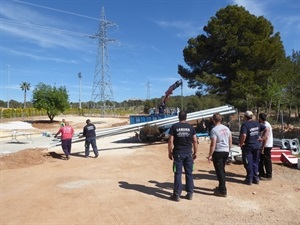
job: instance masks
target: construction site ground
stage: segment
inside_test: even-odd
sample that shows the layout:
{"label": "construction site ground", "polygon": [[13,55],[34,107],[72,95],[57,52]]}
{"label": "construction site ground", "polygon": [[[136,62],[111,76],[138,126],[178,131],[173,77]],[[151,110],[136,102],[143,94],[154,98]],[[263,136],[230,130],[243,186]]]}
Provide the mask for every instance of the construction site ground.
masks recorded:
{"label": "construction site ground", "polygon": [[[300,224],[300,170],[280,164],[273,164],[273,179],[249,186],[244,184],[245,170],[242,164],[231,164],[226,166],[228,196],[224,198],[215,196],[212,191],[217,185],[217,180],[212,163],[208,163],[206,158],[208,154],[209,140],[200,139],[198,153],[194,168],[195,193],[192,200],[185,199],[183,194],[180,202],[171,201],[169,197],[172,192],[173,183],[172,162],[168,158],[166,142],[142,143],[136,138],[134,133],[128,133],[97,139],[97,143],[100,150],[99,158],[94,158],[92,150],[89,158],[84,158],[84,142],[73,143],[71,159],[66,161],[60,146],[48,148],[54,137],[44,137],[43,133],[56,133],[62,117],[56,117],[56,123],[46,123],[47,118],[29,121],[33,127],[31,141],[25,136],[19,136],[18,143],[11,139],[11,131],[1,129],[0,184],[0,225],[66,225],[115,224],[119,225],[134,224],[167,224],[295,224]],[[99,130],[114,126],[120,126],[128,124],[128,118],[91,118]],[[75,133],[81,132],[87,117],[65,117],[75,129]]]}

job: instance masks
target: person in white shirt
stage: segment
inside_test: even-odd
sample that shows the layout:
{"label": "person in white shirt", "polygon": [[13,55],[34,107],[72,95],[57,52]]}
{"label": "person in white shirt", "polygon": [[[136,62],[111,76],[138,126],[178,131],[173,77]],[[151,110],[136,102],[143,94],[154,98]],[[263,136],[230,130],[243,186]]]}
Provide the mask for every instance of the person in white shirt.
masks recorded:
{"label": "person in white shirt", "polygon": [[225,166],[228,159],[229,151],[232,145],[232,136],[229,128],[222,124],[221,125],[222,118],[219,113],[215,113],[212,118],[214,125],[210,133],[210,139],[211,141],[209,154],[207,158],[209,162],[212,161],[214,166],[219,183],[218,187],[216,187],[214,191],[217,196],[223,197],[227,197],[226,179]]}
{"label": "person in white shirt", "polygon": [[259,165],[259,176],[261,180],[271,180],[272,178],[272,165],[271,154],[271,150],[273,146],[273,136],[272,127],[268,121],[267,120],[267,115],[264,113],[260,113],[259,116],[259,122],[267,127],[262,135],[262,142],[260,158]]}

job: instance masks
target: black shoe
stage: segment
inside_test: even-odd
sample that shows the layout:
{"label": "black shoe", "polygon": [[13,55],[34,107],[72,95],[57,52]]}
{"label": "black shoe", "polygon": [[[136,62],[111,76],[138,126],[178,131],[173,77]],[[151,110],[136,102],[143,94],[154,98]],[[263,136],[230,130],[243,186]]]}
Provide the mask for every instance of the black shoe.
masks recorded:
{"label": "black shoe", "polygon": [[247,185],[252,185],[252,181],[248,180],[250,179],[245,179],[243,183]]}
{"label": "black shoe", "polygon": [[217,196],[222,197],[227,197],[227,193],[224,193],[220,192],[218,187],[217,186],[214,190],[214,194]]}
{"label": "black shoe", "polygon": [[253,183],[258,185],[259,183],[259,179],[255,180],[253,180]]}
{"label": "black shoe", "polygon": [[192,200],[193,198],[193,193],[188,193],[185,197],[187,198],[185,199]]}
{"label": "black shoe", "polygon": [[268,181],[272,180],[272,177],[261,177],[260,179],[264,181]]}
{"label": "black shoe", "polygon": [[215,193],[216,196],[221,197],[227,197],[227,194],[226,193],[222,193],[219,192]]}
{"label": "black shoe", "polygon": [[70,156],[68,154],[66,157],[66,160],[69,160],[70,158]]}
{"label": "black shoe", "polygon": [[216,187],[212,190],[214,191],[218,191],[219,189],[219,187]]}
{"label": "black shoe", "polygon": [[180,197],[176,195],[173,194],[170,196],[171,200],[178,202],[180,201]]}
{"label": "black shoe", "polygon": [[95,158],[98,158],[99,155],[95,155]]}

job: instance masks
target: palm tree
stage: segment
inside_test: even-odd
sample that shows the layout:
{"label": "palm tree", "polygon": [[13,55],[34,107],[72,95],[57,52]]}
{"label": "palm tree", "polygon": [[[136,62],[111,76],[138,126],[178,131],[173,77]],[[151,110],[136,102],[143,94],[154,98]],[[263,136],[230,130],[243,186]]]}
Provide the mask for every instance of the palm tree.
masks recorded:
{"label": "palm tree", "polygon": [[26,108],[26,96],[27,90],[30,90],[30,83],[24,82],[22,82],[20,86],[20,87],[22,90],[23,92],[24,90],[24,108]]}

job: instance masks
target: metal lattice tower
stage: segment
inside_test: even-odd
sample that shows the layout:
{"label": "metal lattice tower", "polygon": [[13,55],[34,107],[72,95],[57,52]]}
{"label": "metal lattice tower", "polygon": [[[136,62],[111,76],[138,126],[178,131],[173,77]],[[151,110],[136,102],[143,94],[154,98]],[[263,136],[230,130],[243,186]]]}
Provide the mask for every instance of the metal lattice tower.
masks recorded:
{"label": "metal lattice tower", "polygon": [[109,71],[109,61],[107,47],[107,43],[111,42],[115,42],[115,39],[111,39],[107,38],[107,28],[114,26],[118,26],[114,23],[106,20],[105,12],[103,6],[101,12],[101,17],[97,33],[89,37],[94,39],[97,38],[98,40],[97,56],[96,61],[94,76],[92,94],[92,98],[91,100],[93,104],[93,108],[99,107],[98,104],[101,103],[101,114],[104,115],[107,108],[107,103],[111,104],[108,108],[114,110],[115,107],[114,102],[113,93],[110,74]]}
{"label": "metal lattice tower", "polygon": [[150,90],[151,84],[148,80],[147,85],[147,94],[146,99],[149,100],[150,98]]}

